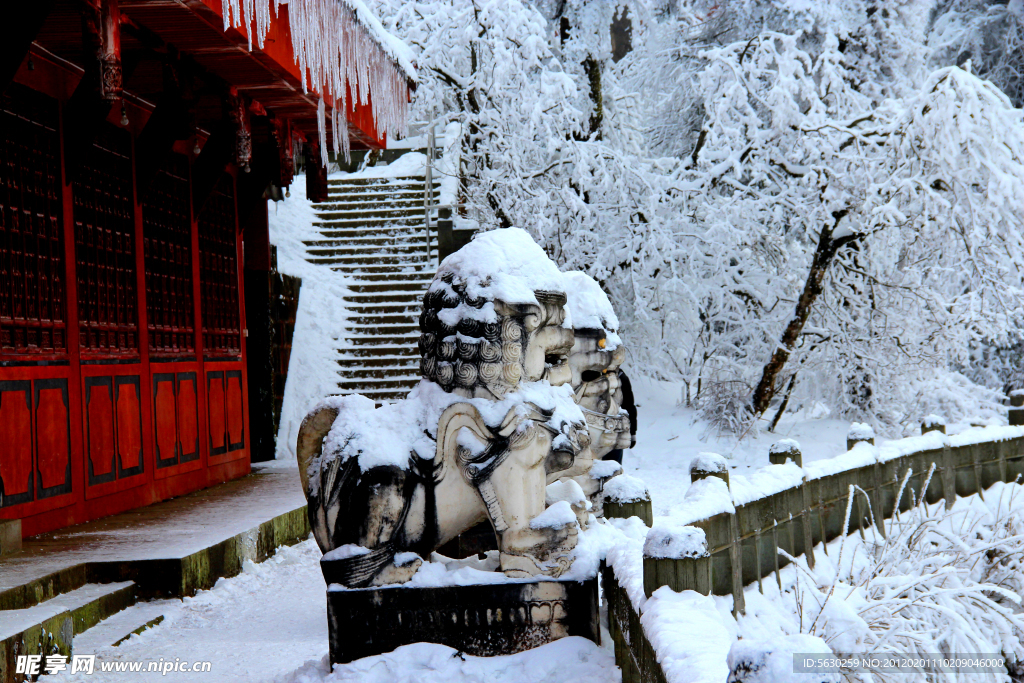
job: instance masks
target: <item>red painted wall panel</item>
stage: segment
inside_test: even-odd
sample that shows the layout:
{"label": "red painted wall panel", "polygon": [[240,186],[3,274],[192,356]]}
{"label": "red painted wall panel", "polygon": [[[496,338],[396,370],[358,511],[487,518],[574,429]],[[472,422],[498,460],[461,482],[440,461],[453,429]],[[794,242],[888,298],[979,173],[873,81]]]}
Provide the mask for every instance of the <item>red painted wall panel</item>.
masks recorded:
{"label": "red painted wall panel", "polygon": [[118,383],[116,400],[117,410],[119,475],[123,476],[127,472],[136,470],[142,463],[141,409],[138,383],[131,381]]}
{"label": "red painted wall panel", "polygon": [[85,383],[86,399],[85,398],[89,473],[88,483],[91,486],[112,481],[115,477],[113,386],[112,377],[89,377]]}
{"label": "red painted wall panel", "polygon": [[33,476],[30,382],[0,382],[0,433],[3,437],[0,441],[0,483],[3,487],[4,500],[0,501],[6,506],[33,499]]}
{"label": "red painted wall panel", "polygon": [[[187,320],[188,304],[169,318],[167,298],[151,312],[164,316],[149,323],[147,287],[145,204],[140,203],[134,188],[134,145],[146,113],[127,102],[132,124],[127,131],[116,126],[121,112],[114,108],[77,182],[69,183],[63,167],[59,102],[67,100],[75,74],[61,81],[62,66],[37,52],[35,71],[19,70],[18,81],[38,91],[15,88],[0,92],[0,116],[28,94],[50,117],[27,134],[17,126],[0,126],[0,152],[18,135],[17,143],[40,153],[13,155],[29,168],[60,162],[56,168],[34,176],[40,182],[11,196],[0,154],[0,275],[5,283],[20,277],[23,292],[38,290],[46,305],[23,298],[0,310],[0,479],[0,518],[21,518],[26,536],[144,505],[244,475],[249,471],[245,390],[245,342],[240,329],[243,320],[238,226],[232,174],[221,181],[208,224],[216,224],[216,234],[200,245],[200,220],[189,211],[191,239],[175,242],[191,254],[168,254],[163,246],[149,252],[164,281],[189,283],[194,323]],[[13,223],[6,208],[29,196],[46,220]],[[203,320],[203,274],[212,279],[205,303],[217,317],[209,323]],[[204,361],[203,331],[210,335],[216,362]],[[32,287],[28,284],[27,255],[32,255]],[[218,373],[221,382],[207,383],[208,375]],[[204,270],[200,264],[203,253],[210,255]],[[211,459],[215,442],[223,452]],[[162,340],[149,339],[157,331]]]}
{"label": "red painted wall panel", "polygon": [[37,390],[36,423],[36,430],[38,449],[38,469],[40,476],[40,484],[43,489],[52,489],[68,483],[70,459],[69,425],[70,421],[66,388],[55,387]]}

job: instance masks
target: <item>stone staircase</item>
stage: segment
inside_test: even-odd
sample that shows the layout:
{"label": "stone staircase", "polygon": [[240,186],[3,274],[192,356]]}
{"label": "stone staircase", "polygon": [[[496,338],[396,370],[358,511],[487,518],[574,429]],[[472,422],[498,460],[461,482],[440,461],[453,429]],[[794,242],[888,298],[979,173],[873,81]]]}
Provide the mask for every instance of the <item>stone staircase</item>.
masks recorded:
{"label": "stone staircase", "polygon": [[[320,234],[317,240],[305,242],[309,261],[349,275],[351,295],[345,297],[344,304],[352,314],[348,336],[338,358],[339,394],[362,394],[378,402],[402,399],[419,380],[418,319],[422,298],[436,270],[438,261],[437,237],[432,228],[428,246],[423,205],[426,181],[422,175],[392,178],[329,180],[328,202],[314,205],[319,221],[313,224]],[[434,204],[440,196],[440,182],[433,182]]]}

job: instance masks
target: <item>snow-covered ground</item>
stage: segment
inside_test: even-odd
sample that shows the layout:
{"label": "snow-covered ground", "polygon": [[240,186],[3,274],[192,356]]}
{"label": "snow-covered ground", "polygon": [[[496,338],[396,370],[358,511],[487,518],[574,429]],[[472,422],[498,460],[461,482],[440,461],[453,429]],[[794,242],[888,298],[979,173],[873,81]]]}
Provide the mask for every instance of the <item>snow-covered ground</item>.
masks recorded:
{"label": "snow-covered ground", "polygon": [[[241,575],[218,581],[214,588],[184,600],[162,601],[164,621],[116,647],[104,646],[86,651],[77,646],[86,635],[76,638],[76,654],[97,654],[96,672],[92,675],[63,673],[46,679],[59,683],[148,683],[152,681],[187,681],[227,683],[511,683],[528,682],[565,683],[618,683],[621,679],[611,651],[576,636],[512,656],[482,658],[460,655],[450,648],[433,644],[414,644],[380,656],[362,659],[329,672],[325,586],[319,565],[320,551],[311,539],[298,545],[280,549],[276,555],[262,564],[247,563]],[[208,661],[213,664],[209,673],[100,673],[100,662],[159,661]],[[145,603],[128,609],[153,613],[154,603]]]}

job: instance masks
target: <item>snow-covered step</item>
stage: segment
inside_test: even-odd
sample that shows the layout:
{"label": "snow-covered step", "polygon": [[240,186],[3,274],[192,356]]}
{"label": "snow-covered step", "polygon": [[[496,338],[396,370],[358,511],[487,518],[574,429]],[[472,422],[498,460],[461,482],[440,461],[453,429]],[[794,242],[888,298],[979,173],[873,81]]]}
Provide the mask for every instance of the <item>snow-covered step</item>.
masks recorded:
{"label": "snow-covered step", "polygon": [[419,315],[405,314],[384,314],[386,315],[368,316],[359,316],[348,319],[352,326],[356,329],[363,327],[370,327],[399,326],[405,325],[412,326],[418,329],[419,319]]}
{"label": "snow-covered step", "polygon": [[420,354],[397,355],[388,353],[377,353],[372,355],[350,356],[339,357],[336,361],[339,368],[345,368],[351,370],[357,370],[361,368],[420,368]]}
{"label": "snow-covered step", "polygon": [[[335,205],[345,205],[361,203],[367,203],[373,201],[383,201],[391,203],[409,202],[422,204],[425,192],[422,187],[414,187],[407,190],[399,191],[382,191],[376,192],[372,191],[351,193],[329,192],[328,201],[314,205],[316,209],[332,210]],[[433,193],[435,200],[440,197],[440,189],[438,185]]]}
{"label": "snow-covered step", "polygon": [[418,272],[385,272],[361,274],[359,280],[373,282],[395,280],[416,280],[424,282],[428,286],[433,279],[434,273],[430,271],[422,270]]}
{"label": "snow-covered step", "polygon": [[68,621],[74,634],[79,634],[94,626],[101,621],[135,603],[135,583],[131,581],[103,584],[87,584],[74,590],[60,594],[28,608],[0,611],[0,642],[13,638],[18,639],[24,633],[37,627],[48,627],[52,631],[63,628]]}
{"label": "snow-covered step", "polygon": [[368,390],[384,390],[411,389],[420,380],[420,376],[411,376],[404,378],[356,378],[347,382],[343,375],[339,381],[339,387],[342,391],[349,390],[355,391]]}
{"label": "snow-covered step", "polygon": [[[405,204],[422,205],[424,197],[427,193],[422,187],[411,187],[401,191],[391,191],[343,193],[336,192],[329,194],[328,199],[315,205],[316,210],[321,211],[333,210],[338,207],[353,206],[389,206],[399,204]],[[437,198],[440,194],[439,188],[435,188],[432,194]]]}
{"label": "snow-covered step", "polygon": [[427,247],[425,243],[414,243],[410,242],[405,244],[385,245],[374,245],[373,254],[367,254],[365,249],[361,249],[357,246],[349,247],[317,247],[307,248],[307,253],[314,258],[338,257],[346,261],[358,259],[371,259],[386,256],[394,256],[421,253],[425,255]]}
{"label": "snow-covered step", "polygon": [[355,303],[374,304],[420,304],[422,300],[422,293],[416,292],[387,292],[385,293],[377,293],[355,294],[347,296],[345,300]]}
{"label": "snow-covered step", "polygon": [[141,633],[163,621],[165,615],[172,609],[181,605],[181,600],[157,600],[149,602],[141,602],[127,608],[111,616],[75,638],[74,645],[76,651],[90,653],[94,652],[101,648],[118,645],[137,633]]}
{"label": "snow-covered step", "polygon": [[421,240],[426,233],[426,221],[420,216],[414,219],[390,221],[385,224],[378,226],[359,224],[330,224],[318,225],[318,239],[306,241],[320,241],[343,240],[348,241],[386,238],[390,239],[419,237]]}
{"label": "snow-covered step", "polygon": [[[418,341],[420,336],[419,321],[423,297],[433,278],[437,265],[436,231],[428,229],[423,203],[427,187],[423,176],[330,179],[327,201],[314,205],[316,236],[304,242],[309,262],[350,276],[349,291],[343,298],[350,315],[347,334],[339,342],[337,369],[339,394],[361,393],[379,402],[401,398],[420,381]],[[440,196],[439,178],[429,190],[436,202]]]}
{"label": "snow-covered step", "polygon": [[389,317],[396,316],[408,316],[410,319],[418,321],[421,310],[421,306],[419,302],[411,302],[407,304],[396,304],[387,302],[383,302],[378,305],[372,305],[350,306],[349,311],[354,315],[350,319],[353,324],[357,324],[363,319],[370,319],[379,316]]}
{"label": "snow-covered step", "polygon": [[356,240],[320,240],[312,241],[306,245],[308,253],[325,250],[334,251],[344,251],[361,254],[367,252],[377,254],[397,248],[419,249],[426,253],[426,236],[422,233],[418,235],[404,235],[400,237],[387,237],[367,238]]}
{"label": "snow-covered step", "polygon": [[419,380],[419,363],[411,363],[399,366],[381,367],[370,367],[368,362],[365,366],[344,368],[340,368],[336,371],[345,380],[359,380],[364,378],[373,380],[394,379],[408,379]]}
{"label": "snow-covered step", "polygon": [[[362,178],[328,179],[328,188],[335,188],[342,187],[357,188],[384,187],[396,187],[404,185],[418,185],[421,187],[425,184],[425,180],[423,176],[398,176],[394,177],[376,177]],[[439,181],[434,181],[435,184],[439,184]]]}
{"label": "snow-covered step", "polygon": [[403,356],[415,359],[418,363],[420,356],[416,343],[405,343],[404,339],[402,344],[383,344],[376,346],[355,346],[339,350],[343,360],[344,358],[361,359],[364,364],[367,358],[374,357]]}
{"label": "snow-covered step", "polygon": [[395,293],[413,291],[422,293],[427,290],[428,283],[423,281],[411,280],[403,281],[386,281],[382,282],[372,281],[367,281],[350,284],[349,289],[354,292],[363,293],[377,292],[388,293],[394,292]]}
{"label": "snow-covered step", "polygon": [[392,402],[401,400],[407,396],[412,387],[409,388],[377,390],[373,389],[347,390],[339,390],[336,395],[351,395],[358,394],[363,395],[373,400],[379,404],[385,401]]}
{"label": "snow-covered step", "polygon": [[[427,257],[426,244],[421,244],[419,254],[414,250],[404,255],[385,254],[383,255],[367,250],[367,252],[354,255],[348,255],[335,257],[339,265],[356,264],[361,263],[383,265],[426,265],[428,261]],[[432,239],[430,257],[436,259],[438,253]],[[328,257],[311,255],[311,258],[323,259]]]}
{"label": "snow-covered step", "polygon": [[384,205],[376,205],[350,210],[318,211],[317,215],[321,222],[334,221],[351,221],[373,219],[391,219],[422,215],[424,211],[423,207],[409,206],[399,206],[395,207]]}

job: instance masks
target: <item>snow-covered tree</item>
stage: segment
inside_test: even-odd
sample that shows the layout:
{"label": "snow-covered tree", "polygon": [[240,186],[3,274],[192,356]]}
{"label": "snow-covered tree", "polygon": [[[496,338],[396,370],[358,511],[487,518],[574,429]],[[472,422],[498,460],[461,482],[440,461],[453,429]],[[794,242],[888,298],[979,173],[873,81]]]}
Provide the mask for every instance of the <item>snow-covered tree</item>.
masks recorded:
{"label": "snow-covered tree", "polygon": [[[463,123],[463,214],[485,227],[515,225],[529,229],[564,268],[584,269],[606,286],[621,315],[634,370],[685,382],[685,398],[725,427],[742,432],[754,418],[778,415],[788,399],[822,401],[838,412],[892,427],[934,411],[955,419],[992,403],[993,397],[954,370],[970,371],[980,348],[1016,343],[1021,334],[1024,129],[1020,111],[995,85],[953,64],[931,71],[942,51],[928,46],[945,20],[929,0],[858,0],[809,3],[693,0],[606,3],[595,0],[435,0],[403,3],[379,0],[385,23],[415,49],[422,79],[414,106],[421,116],[432,107]],[[610,22],[627,10],[633,26],[633,51],[617,63],[610,60]]]}

